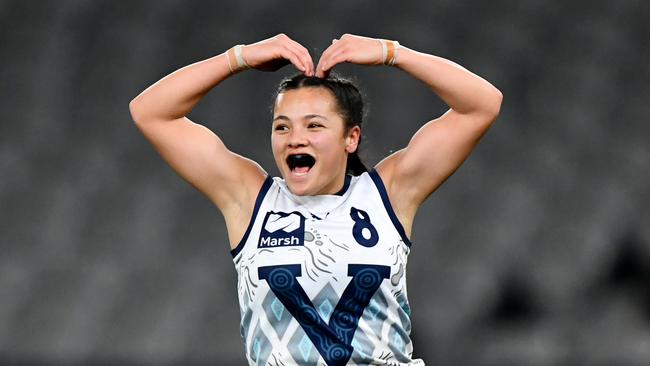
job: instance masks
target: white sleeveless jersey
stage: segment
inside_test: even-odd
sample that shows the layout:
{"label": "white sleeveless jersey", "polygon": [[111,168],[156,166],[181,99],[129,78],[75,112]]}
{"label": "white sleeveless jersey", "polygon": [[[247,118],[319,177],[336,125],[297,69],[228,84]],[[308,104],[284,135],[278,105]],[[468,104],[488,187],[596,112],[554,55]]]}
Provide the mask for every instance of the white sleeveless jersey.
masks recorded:
{"label": "white sleeveless jersey", "polygon": [[384,185],[376,171],[372,170],[357,177],[346,176],[345,187],[337,195],[297,196],[292,194],[281,178],[267,178],[258,196],[250,224],[242,240],[232,253],[238,276],[238,292],[241,314],[241,332],[249,365],[425,365],[422,360],[411,358],[410,324],[405,275],[410,243],[390,204]]}

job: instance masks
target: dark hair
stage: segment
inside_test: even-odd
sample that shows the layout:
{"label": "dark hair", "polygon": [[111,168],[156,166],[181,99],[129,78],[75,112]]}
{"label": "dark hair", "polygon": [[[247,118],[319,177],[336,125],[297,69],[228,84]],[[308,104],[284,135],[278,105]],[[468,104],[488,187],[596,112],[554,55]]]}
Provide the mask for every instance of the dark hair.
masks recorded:
{"label": "dark hair", "polygon": [[[305,87],[323,87],[331,91],[334,96],[337,103],[339,113],[344,121],[346,133],[353,127],[357,126],[361,127],[365,118],[365,106],[364,99],[359,89],[351,80],[332,73],[326,78],[310,77],[300,73],[281,81],[274,96],[274,101],[279,94],[289,90],[293,90]],[[366,167],[359,157],[358,146],[356,151],[348,154],[346,168],[346,174],[359,175],[368,171]],[[361,143],[361,134],[359,140],[359,146]]]}

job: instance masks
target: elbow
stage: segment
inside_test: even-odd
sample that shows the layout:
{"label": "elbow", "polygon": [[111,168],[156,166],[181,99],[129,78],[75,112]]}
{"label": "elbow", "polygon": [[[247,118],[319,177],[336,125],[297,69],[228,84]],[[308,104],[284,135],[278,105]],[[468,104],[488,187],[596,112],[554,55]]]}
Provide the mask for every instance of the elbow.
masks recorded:
{"label": "elbow", "polygon": [[485,98],[489,101],[486,104],[486,114],[489,115],[491,121],[494,121],[498,116],[500,112],[503,99],[503,95],[501,91],[494,87],[490,94],[489,98]]}
{"label": "elbow", "polygon": [[182,117],[183,115],[176,116],[172,114],[165,114],[166,111],[159,105],[161,104],[160,100],[154,99],[143,93],[139,95],[129,102],[129,109],[133,122],[140,127],[143,125],[161,121],[166,121],[176,119]]}
{"label": "elbow", "polygon": [[137,124],[143,120],[143,108],[141,104],[142,104],[139,98],[140,97],[137,97],[130,101],[129,105],[129,109],[133,122]]}

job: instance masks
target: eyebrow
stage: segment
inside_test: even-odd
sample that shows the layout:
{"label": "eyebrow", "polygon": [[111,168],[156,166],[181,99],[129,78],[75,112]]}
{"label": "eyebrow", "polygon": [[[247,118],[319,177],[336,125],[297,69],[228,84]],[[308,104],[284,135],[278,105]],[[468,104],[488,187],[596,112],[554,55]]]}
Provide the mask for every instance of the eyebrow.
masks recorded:
{"label": "eyebrow", "polygon": [[[328,118],[324,116],[316,114],[309,114],[302,117],[303,120],[308,120],[314,118],[320,118],[326,120],[328,120]],[[281,120],[290,121],[290,118],[284,115],[279,115],[273,119],[273,123],[274,122],[277,120]]]}

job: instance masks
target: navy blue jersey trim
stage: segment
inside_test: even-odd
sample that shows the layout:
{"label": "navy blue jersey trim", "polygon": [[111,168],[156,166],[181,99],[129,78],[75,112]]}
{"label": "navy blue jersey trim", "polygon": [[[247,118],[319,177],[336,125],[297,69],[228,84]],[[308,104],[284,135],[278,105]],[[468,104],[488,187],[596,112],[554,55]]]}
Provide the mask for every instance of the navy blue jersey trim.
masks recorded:
{"label": "navy blue jersey trim", "polygon": [[390,218],[405,244],[410,247],[411,243],[410,239],[406,235],[404,228],[399,220],[396,215],[393,209],[388,196],[387,191],[377,171],[373,168],[368,172],[370,176],[375,184],[379,192],[384,205],[388,214]]}
{"label": "navy blue jersey trim", "polygon": [[334,194],[334,195],[343,196],[349,188],[352,176],[350,175],[346,175],[345,177],[344,184],[341,190]]}
{"label": "navy blue jersey trim", "polygon": [[239,243],[235,248],[231,250],[231,254],[234,258],[242,250],[247,240],[254,223],[260,207],[263,200],[266,194],[270,188],[274,180],[269,176],[267,176],[257,196],[254,208],[249,224],[243,237]]}

